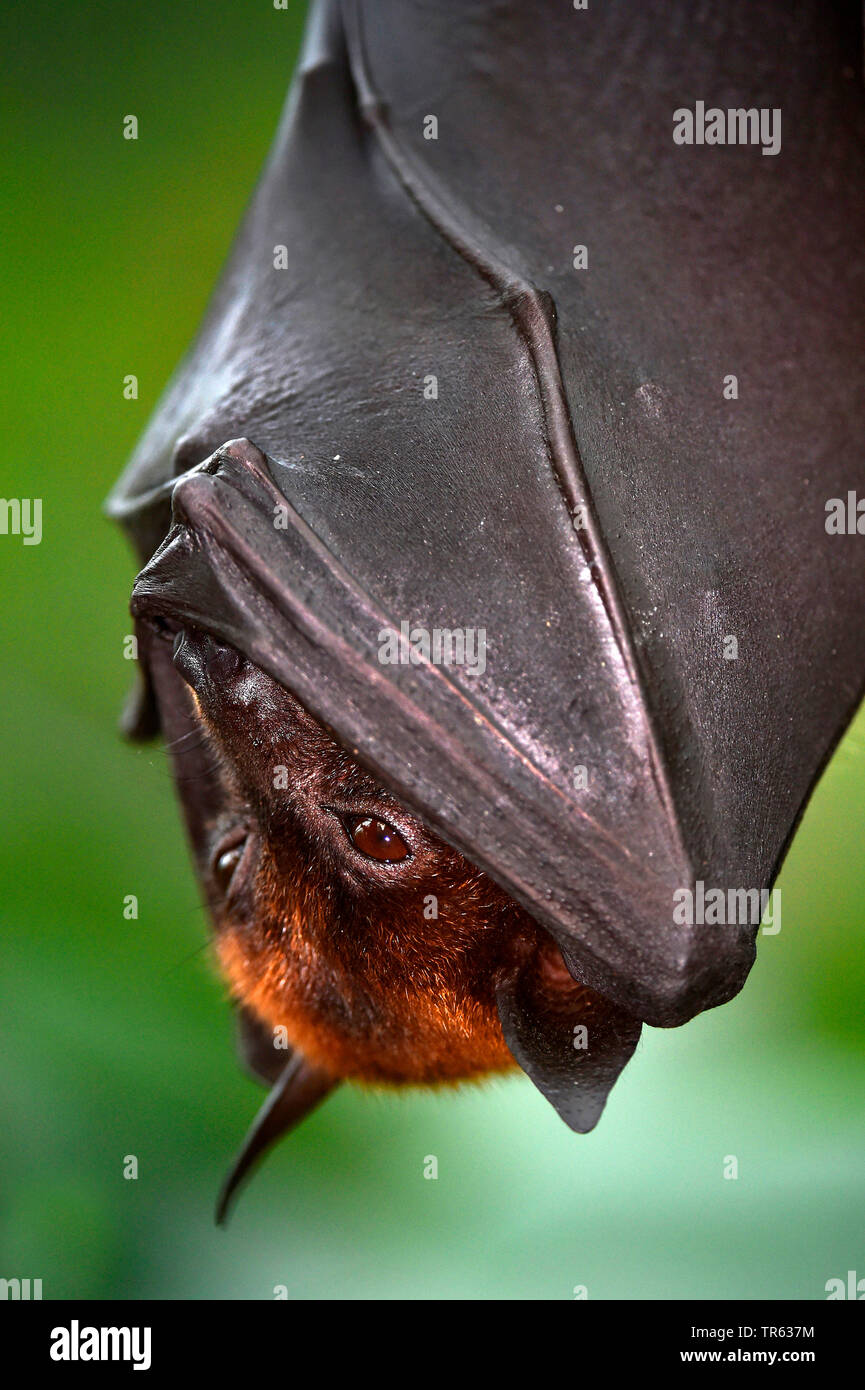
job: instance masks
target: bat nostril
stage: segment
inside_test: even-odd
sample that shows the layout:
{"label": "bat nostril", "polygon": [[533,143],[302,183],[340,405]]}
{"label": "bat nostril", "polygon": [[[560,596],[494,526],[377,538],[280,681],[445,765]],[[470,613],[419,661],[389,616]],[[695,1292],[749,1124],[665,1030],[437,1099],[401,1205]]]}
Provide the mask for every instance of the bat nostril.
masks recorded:
{"label": "bat nostril", "polygon": [[206,679],[222,685],[233,677],[241,667],[243,659],[235,648],[221,643],[200,629],[184,628],[179,631],[174,639],[173,658],[175,667],[191,687],[197,691]]}
{"label": "bat nostril", "polygon": [[236,674],[240,667],[243,659],[236,649],[230,646],[219,643],[210,638],[206,638],[206,661],[208,674],[221,680],[226,680]]}
{"label": "bat nostril", "polygon": [[199,646],[188,629],[180,629],[174,639],[172,658],[174,666],[190,687],[194,690],[198,690],[204,680],[205,666]]}

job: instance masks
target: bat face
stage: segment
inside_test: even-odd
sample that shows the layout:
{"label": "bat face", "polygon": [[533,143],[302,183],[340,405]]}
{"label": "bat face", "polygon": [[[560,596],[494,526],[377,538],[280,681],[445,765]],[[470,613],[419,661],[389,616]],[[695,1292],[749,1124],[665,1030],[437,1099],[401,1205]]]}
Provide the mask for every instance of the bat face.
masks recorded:
{"label": "bat face", "polygon": [[395,1084],[453,1081],[515,1066],[499,1021],[496,992],[506,977],[529,970],[538,988],[576,1024],[591,1009],[592,995],[571,978],[554,943],[494,882],[431,832],[346,752],[294,697],[238,652],[196,628],[149,633],[150,659],[202,883],[214,920],[218,958],[233,994],[263,1031],[276,1034],[331,1077]]}

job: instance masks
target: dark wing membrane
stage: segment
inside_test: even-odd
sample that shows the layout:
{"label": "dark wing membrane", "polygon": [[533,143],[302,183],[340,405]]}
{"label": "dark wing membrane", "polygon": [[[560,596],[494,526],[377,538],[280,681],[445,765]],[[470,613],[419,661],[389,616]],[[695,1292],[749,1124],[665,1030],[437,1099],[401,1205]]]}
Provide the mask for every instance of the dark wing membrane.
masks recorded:
{"label": "dark wing membrane", "polygon": [[[636,7],[511,6],[505,14],[477,0],[436,6],[385,0],[373,10],[346,0],[352,61],[368,111],[398,176],[443,228],[470,227],[468,256],[507,262],[552,299],[557,310],[557,351],[581,466],[624,610],[653,726],[693,868],[706,884],[761,888],[772,880],[815,780],[862,697],[865,680],[865,546],[826,532],[826,502],[865,494],[865,341],[861,298],[865,274],[865,104],[861,74],[861,16],[856,5],[805,0],[792,23],[788,5],[735,0],[696,12],[686,0]],[[700,102],[776,128],[781,146],[675,144],[674,112]],[[437,113],[437,140],[424,139],[424,112]]]}
{"label": "dark wing membrane", "polygon": [[[781,53],[773,6],[625,8],[491,7],[470,1],[434,6],[384,2],[373,7],[321,5],[277,141],[202,330],[110,503],[148,556],[173,526],[136,585],[137,612],[171,611],[210,628],[285,684],[430,825],[498,881],[551,930],[575,976],[636,1017],[671,1025],[737,991],[753,958],[754,923],[699,928],[674,921],[674,893],[696,883],[761,890],[771,882],[812,785],[860,698],[864,680],[865,548],[825,532],[825,498],[865,489],[862,438],[865,360],[858,304],[864,249],[861,88],[842,77],[843,57],[826,8],[807,5]],[[673,145],[672,109],[712,89],[785,112],[782,153]],[[382,633],[405,622],[412,629],[485,632],[484,667],[383,664]],[[423,140],[425,113],[438,114],[438,140]],[[678,43],[658,41],[660,20],[680,28]],[[575,245],[588,247],[588,270],[574,269]],[[723,396],[728,375],[737,377],[738,397]]]}
{"label": "dark wing membrane", "polygon": [[[605,802],[569,789],[570,769],[563,756],[540,765],[520,723],[504,720],[486,693],[491,688],[457,668],[382,664],[378,659],[378,636],[397,616],[380,608],[277,491],[266,458],[248,441],[235,441],[175,485],[173,529],[135,584],[132,612],[143,619],[160,613],[209,628],[297,694],[373,771],[473,861],[497,879],[549,927],[578,978],[641,1017],[670,1023],[669,1009],[696,1011],[714,991],[727,988],[731,958],[743,973],[750,961],[752,932],[717,930],[707,952],[705,935],[673,922],[673,891],[688,876],[651,777],[636,778],[626,797]],[[550,659],[544,672],[551,682],[561,678],[557,663],[564,658],[554,644],[526,649],[517,642],[508,648],[514,661]],[[586,641],[591,640],[594,590],[587,585]],[[631,688],[613,685],[609,704],[627,703]],[[605,663],[616,681],[615,646],[610,642]],[[654,829],[654,851],[636,852]],[[618,809],[631,820],[608,828]],[[631,727],[623,720],[618,738],[624,743]],[[617,730],[609,720],[607,750]],[[499,674],[490,656],[487,677]],[[599,686],[594,695],[600,704],[607,693]],[[277,507],[286,525],[273,525]]]}

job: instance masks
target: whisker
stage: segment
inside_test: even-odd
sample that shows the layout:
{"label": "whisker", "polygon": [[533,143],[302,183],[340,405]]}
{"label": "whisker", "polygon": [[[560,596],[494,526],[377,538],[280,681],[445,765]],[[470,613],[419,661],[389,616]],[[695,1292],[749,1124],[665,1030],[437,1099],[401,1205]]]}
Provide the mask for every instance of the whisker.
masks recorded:
{"label": "whisker", "polygon": [[209,779],[222,771],[222,767],[221,763],[217,762],[210,767],[197,774],[188,774],[182,775],[167,773],[173,779],[177,785],[183,785]]}
{"label": "whisker", "polygon": [[206,733],[200,727],[196,726],[174,739],[164,745],[166,751],[170,751],[180,746],[185,740],[190,738],[194,735],[199,735],[201,740],[201,746],[208,741]]}
{"label": "whisker", "polygon": [[209,949],[211,945],[211,941],[208,937],[205,941],[161,972],[159,978],[163,978],[174,974],[182,967],[201,956],[203,952]]}

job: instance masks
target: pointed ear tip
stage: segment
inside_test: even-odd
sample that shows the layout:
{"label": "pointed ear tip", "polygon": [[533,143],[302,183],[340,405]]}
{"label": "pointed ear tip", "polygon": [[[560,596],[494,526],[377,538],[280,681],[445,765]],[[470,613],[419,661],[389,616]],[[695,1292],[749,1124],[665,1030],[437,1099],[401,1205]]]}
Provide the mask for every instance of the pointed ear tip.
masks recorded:
{"label": "pointed ear tip", "polygon": [[572,1120],[562,1117],[569,1128],[572,1132],[581,1135],[585,1135],[591,1133],[597,1126],[601,1117],[601,1111],[598,1114],[590,1119],[581,1118]]}
{"label": "pointed ear tip", "polygon": [[294,1052],[249,1128],[236,1158],[224,1182],[216,1206],[216,1225],[224,1226],[235,1198],[248,1177],[274,1143],[314,1109],[338,1083],[331,1076],[308,1064],[300,1053]]}
{"label": "pointed ear tip", "polygon": [[228,1224],[228,1219],[232,1209],[237,1186],[233,1168],[224,1181],[218,1194],[214,1211],[214,1224],[224,1230]]}
{"label": "pointed ear tip", "polygon": [[607,1094],[600,1101],[591,1107],[585,1104],[585,1097],[577,1114],[570,1113],[567,1104],[560,1105],[553,1099],[548,1097],[550,1101],[560,1118],[572,1132],[579,1134],[587,1134],[591,1132],[597,1127],[606,1107]]}

